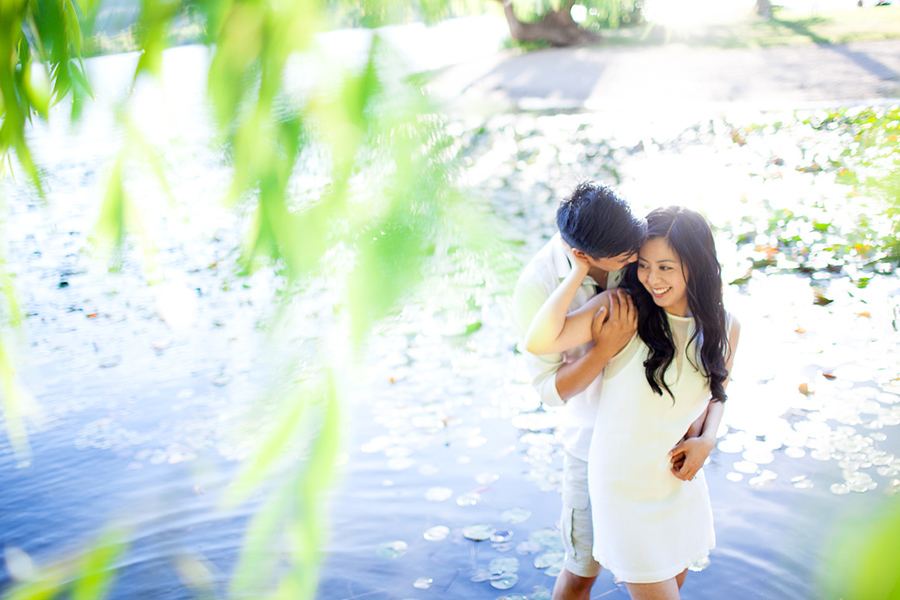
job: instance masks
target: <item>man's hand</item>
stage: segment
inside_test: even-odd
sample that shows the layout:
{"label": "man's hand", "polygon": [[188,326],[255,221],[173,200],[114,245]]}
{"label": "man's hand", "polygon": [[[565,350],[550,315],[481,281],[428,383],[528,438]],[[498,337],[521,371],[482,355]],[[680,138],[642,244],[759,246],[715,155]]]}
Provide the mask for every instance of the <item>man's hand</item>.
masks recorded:
{"label": "man's hand", "polygon": [[[689,427],[687,431],[680,441],[683,442],[688,439],[698,437],[701,435],[706,417],[709,410],[708,406],[703,412]],[[674,473],[680,472],[684,464],[686,457],[685,452],[670,453],[672,460],[672,469]]]}
{"label": "man's hand", "polygon": [[707,457],[715,445],[715,440],[710,440],[705,437],[694,437],[683,440],[670,451],[669,455],[672,460],[671,472],[678,478],[685,481],[691,481],[703,466]]}
{"label": "man's hand", "polygon": [[715,444],[715,437],[711,440],[701,439],[704,425],[709,409],[709,405],[703,412],[689,427],[679,444],[675,446],[669,454],[671,459],[671,471],[678,478],[684,480],[691,480],[702,466]]}
{"label": "man's hand", "polygon": [[610,296],[610,307],[608,311],[605,307],[601,307],[594,317],[592,324],[592,335],[595,346],[601,347],[609,356],[613,356],[622,350],[634,335],[637,329],[637,312],[634,307],[632,299],[628,293],[617,289]]}
{"label": "man's hand", "polygon": [[569,244],[562,240],[562,244],[572,266],[574,271],[580,271],[586,274],[590,269],[590,264],[583,258],[575,254],[574,249]]}

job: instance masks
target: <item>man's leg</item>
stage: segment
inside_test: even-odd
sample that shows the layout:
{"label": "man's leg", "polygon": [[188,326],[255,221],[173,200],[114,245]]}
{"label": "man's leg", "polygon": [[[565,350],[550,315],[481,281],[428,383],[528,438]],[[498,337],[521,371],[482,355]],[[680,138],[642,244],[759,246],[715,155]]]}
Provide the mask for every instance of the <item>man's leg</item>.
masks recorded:
{"label": "man's leg", "polygon": [[588,490],[586,462],[567,454],[564,461],[563,475],[561,529],[566,556],[564,568],[558,577],[553,591],[552,600],[590,600],[591,588],[602,567],[592,558],[593,536],[592,518]]}
{"label": "man's leg", "polygon": [[590,600],[590,594],[593,584],[597,577],[596,575],[592,577],[581,577],[570,572],[566,569],[563,569],[557,579],[553,591],[552,600]]}

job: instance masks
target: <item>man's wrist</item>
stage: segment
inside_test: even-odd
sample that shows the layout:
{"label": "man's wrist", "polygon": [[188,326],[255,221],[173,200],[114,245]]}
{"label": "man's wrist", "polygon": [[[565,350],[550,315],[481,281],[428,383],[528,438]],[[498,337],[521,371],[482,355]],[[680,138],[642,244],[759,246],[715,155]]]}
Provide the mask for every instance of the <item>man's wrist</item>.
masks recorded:
{"label": "man's wrist", "polygon": [[589,356],[592,363],[597,364],[602,363],[603,367],[615,356],[616,352],[612,352],[603,345],[599,345],[596,343],[590,348],[586,354]]}

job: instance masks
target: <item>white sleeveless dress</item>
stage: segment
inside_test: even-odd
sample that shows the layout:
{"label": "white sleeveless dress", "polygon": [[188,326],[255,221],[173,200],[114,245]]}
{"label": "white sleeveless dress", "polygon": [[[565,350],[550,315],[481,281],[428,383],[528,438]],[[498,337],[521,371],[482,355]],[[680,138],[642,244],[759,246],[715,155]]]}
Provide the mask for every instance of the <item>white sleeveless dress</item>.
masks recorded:
{"label": "white sleeveless dress", "polygon": [[[688,483],[671,474],[669,452],[680,440],[690,425],[705,409],[711,396],[706,378],[691,364],[699,364],[699,359],[685,360],[685,342],[693,331],[693,318],[668,316],[676,347],[676,357],[666,374],[665,380],[677,400],[665,393],[661,396],[653,392],[646,380],[643,363],[650,351],[637,335],[607,366],[589,456],[589,490],[593,512],[594,558],[621,580],[630,583],[651,583],[667,580],[679,574],[693,562],[704,558],[716,546],[708,490],[702,470]],[[695,344],[691,344],[690,351],[695,356]]]}

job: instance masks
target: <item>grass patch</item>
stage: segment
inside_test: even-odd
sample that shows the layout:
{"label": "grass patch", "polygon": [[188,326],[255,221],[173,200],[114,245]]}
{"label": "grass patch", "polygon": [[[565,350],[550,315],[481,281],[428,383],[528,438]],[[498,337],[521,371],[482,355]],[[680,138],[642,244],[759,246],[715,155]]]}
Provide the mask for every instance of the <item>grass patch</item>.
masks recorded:
{"label": "grass patch", "polygon": [[731,48],[748,47],[766,47],[815,43],[820,44],[841,44],[850,42],[900,38],[900,6],[889,5],[839,10],[817,11],[792,11],[777,8],[768,20],[753,13],[737,14],[726,20],[688,23],[682,26],[668,26],[652,24],[642,27],[602,30],[601,35],[607,45],[622,46],[680,44]]}

